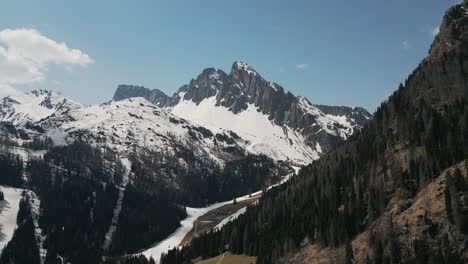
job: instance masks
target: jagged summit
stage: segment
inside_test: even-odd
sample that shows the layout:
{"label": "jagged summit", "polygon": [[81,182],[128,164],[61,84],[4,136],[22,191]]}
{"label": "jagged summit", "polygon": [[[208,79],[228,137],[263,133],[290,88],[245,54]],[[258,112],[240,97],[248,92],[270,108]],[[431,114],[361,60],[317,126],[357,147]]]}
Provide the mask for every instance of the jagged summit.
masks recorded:
{"label": "jagged summit", "polygon": [[231,69],[231,74],[232,74],[238,71],[245,71],[247,74],[256,75],[258,74],[256,70],[251,66],[248,63],[240,61],[235,61],[232,66]]}
{"label": "jagged summit", "polygon": [[468,34],[466,33],[466,29],[468,26],[468,2],[464,1],[463,3],[454,6],[447,10],[445,14],[444,18],[439,28],[439,32],[434,41],[432,45],[427,59],[430,60],[440,57],[444,52],[448,52],[456,49],[458,45],[463,45],[464,40],[468,40]]}

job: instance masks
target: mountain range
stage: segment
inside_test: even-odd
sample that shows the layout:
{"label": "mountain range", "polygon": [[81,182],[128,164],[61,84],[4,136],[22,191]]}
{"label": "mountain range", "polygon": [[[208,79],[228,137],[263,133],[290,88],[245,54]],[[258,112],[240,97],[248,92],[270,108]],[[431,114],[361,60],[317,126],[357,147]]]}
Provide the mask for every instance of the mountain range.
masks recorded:
{"label": "mountain range", "polygon": [[0,244],[0,263],[102,263],[111,264],[142,263],[218,263],[231,260],[261,263],[468,263],[468,52],[468,0],[448,10],[427,56],[398,88],[371,116],[364,108],[313,104],[306,98],[292,94],[276,83],[266,80],[251,66],[244,62],[235,61],[229,73],[213,68],[206,69],[171,96],[159,90],[132,85],[119,85],[112,100],[98,105],[85,105],[66,98],[57,92],[40,90],[8,96],[0,100]]}
{"label": "mountain range", "polygon": [[[364,108],[313,105],[306,98],[293,95],[277,84],[267,81],[248,64],[234,61],[230,75],[212,68],[206,69],[187,85],[183,86],[171,97],[158,90],[128,85],[119,85],[112,100],[98,105],[86,105],[67,98],[57,92],[42,90],[14,94],[0,100],[0,184],[17,189],[4,189],[7,194],[21,193],[14,201],[19,204],[16,225],[7,226],[5,232],[17,229],[13,234],[7,234],[8,240],[0,258],[0,262],[55,263],[64,261],[75,263],[94,263],[117,256],[135,254],[144,250],[151,250],[155,244],[171,235],[196,211],[263,190],[287,180],[298,169],[321,157],[358,131],[373,117]],[[230,216],[224,213],[217,221]],[[14,216],[17,212],[7,212]]]}
{"label": "mountain range", "polygon": [[112,101],[98,105],[87,106],[77,103],[51,91],[35,91],[25,94],[6,97],[0,101],[0,120],[24,127],[29,126],[39,126],[52,138],[55,144],[64,144],[75,139],[78,135],[92,142],[104,142],[116,150],[128,149],[137,146],[159,151],[172,148],[174,140],[195,143],[201,151],[221,162],[229,157],[236,158],[236,153],[264,154],[273,159],[285,161],[300,166],[308,164],[333,148],[363,126],[372,117],[364,108],[359,108],[313,105],[305,97],[297,97],[290,93],[285,93],[283,88],[277,84],[265,80],[247,63],[235,62],[229,75],[220,70],[206,69],[195,79],[183,86],[171,97],[156,89],[152,90],[143,87],[127,85],[119,85]]}

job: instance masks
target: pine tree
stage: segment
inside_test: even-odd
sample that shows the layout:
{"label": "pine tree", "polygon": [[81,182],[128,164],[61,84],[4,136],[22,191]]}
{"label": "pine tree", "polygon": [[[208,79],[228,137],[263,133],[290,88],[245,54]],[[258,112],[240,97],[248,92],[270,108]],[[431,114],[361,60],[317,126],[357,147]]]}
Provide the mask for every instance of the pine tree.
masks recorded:
{"label": "pine tree", "polygon": [[347,242],[345,249],[345,264],[350,264],[354,263],[354,257],[352,245],[350,241]]}
{"label": "pine tree", "polygon": [[451,175],[449,171],[446,175],[446,180],[444,196],[445,194],[445,203],[447,216],[450,222],[453,223],[454,221],[452,205],[452,196],[451,191],[453,183]]}

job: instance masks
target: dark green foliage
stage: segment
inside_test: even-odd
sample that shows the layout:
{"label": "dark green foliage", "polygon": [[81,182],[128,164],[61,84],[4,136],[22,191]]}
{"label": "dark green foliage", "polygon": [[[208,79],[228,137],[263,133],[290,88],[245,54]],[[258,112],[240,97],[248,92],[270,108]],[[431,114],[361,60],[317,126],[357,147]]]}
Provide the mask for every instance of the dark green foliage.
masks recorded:
{"label": "dark green foliage", "polygon": [[115,234],[112,242],[110,251],[114,254],[119,254],[134,253],[143,248],[146,248],[168,236],[180,226],[179,222],[187,216],[184,208],[174,204],[169,199],[169,195],[164,193],[160,193],[156,196],[145,193],[138,190],[133,186],[129,184],[126,188],[120,216]]}
{"label": "dark green foliage", "polygon": [[468,189],[467,184],[468,180],[461,172],[457,167],[453,174],[447,173],[446,177],[445,196],[445,201],[447,216],[450,222],[458,227],[462,233],[468,234]]}
{"label": "dark green foliage", "polygon": [[23,161],[20,156],[9,153],[0,153],[0,185],[5,185],[15,187],[20,187],[23,182],[22,175],[23,177]]}
{"label": "dark green foliage", "polygon": [[103,240],[111,221],[118,196],[118,189],[110,183],[115,178],[111,166],[118,163],[114,155],[108,155],[104,152],[95,149],[83,143],[77,142],[69,146],[54,148],[45,155],[44,159],[34,159],[29,162],[28,169],[31,176],[31,182],[41,201],[41,216],[39,220],[40,227],[47,236],[43,246],[47,249],[46,263],[57,263],[59,256],[73,263],[98,263],[103,253],[102,248]]}
{"label": "dark green foliage", "polygon": [[153,258],[151,256],[149,260],[144,256],[142,255],[138,255],[136,256],[114,257],[106,259],[103,263],[104,264],[155,264],[155,262]]}
{"label": "dark green foliage", "polygon": [[[135,188],[150,193],[158,194],[164,189],[172,188],[172,180],[178,184],[179,190],[172,192],[172,199],[179,203],[197,207],[204,206],[215,202],[227,200],[253,192],[257,191],[275,182],[288,173],[288,166],[276,163],[271,159],[263,155],[248,155],[236,160],[227,161],[223,168],[206,157],[196,155],[186,146],[179,146],[177,153],[173,154],[167,153],[142,152],[131,157],[132,166],[131,170],[135,175]],[[181,167],[179,159],[183,159],[188,165]]]}
{"label": "dark green foliage", "polygon": [[[121,184],[123,171],[121,169],[123,166],[115,153],[107,149],[102,149],[94,148],[90,145],[76,140],[73,144],[66,146],[55,147],[45,155],[44,160],[53,164],[55,168],[59,167],[67,171],[67,174],[72,174],[82,178],[85,178],[95,182],[101,181]],[[113,167],[115,166],[118,170],[119,175],[114,175]]]}
{"label": "dark green foliage", "polygon": [[345,264],[353,264],[354,260],[354,258],[353,249],[350,241],[349,240],[346,244],[345,249]]}
{"label": "dark green foliage", "polygon": [[22,145],[25,148],[35,150],[48,150],[52,148],[53,146],[53,141],[49,138],[41,139],[43,138],[33,138],[32,141],[27,142]]}
{"label": "dark green foliage", "polygon": [[4,194],[1,190],[0,193],[0,201],[1,201],[5,200],[4,195]]}
{"label": "dark green foliage", "polygon": [[429,263],[429,259],[431,258],[430,254],[429,249],[426,242],[423,240],[418,240],[414,241],[415,261],[416,264],[424,264]]}
{"label": "dark green foliage", "polygon": [[20,212],[17,219],[18,227],[15,231],[13,237],[6,246],[3,250],[0,259],[0,263],[30,264],[40,264],[39,250],[37,246],[34,230],[34,226],[30,211],[29,202],[25,199],[20,200]]}

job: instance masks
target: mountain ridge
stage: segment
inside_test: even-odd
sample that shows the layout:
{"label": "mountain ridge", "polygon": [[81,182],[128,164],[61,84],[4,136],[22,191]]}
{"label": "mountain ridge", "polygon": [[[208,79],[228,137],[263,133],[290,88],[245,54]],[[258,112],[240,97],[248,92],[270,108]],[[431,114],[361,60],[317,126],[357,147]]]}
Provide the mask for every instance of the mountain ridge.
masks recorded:
{"label": "mountain ridge", "polygon": [[[288,127],[304,136],[308,145],[312,147],[319,143],[323,152],[327,152],[354,132],[354,128],[359,129],[373,116],[363,108],[357,107],[314,105],[307,99],[301,96],[296,96],[289,92],[285,92],[283,87],[273,82],[265,80],[253,67],[246,63],[235,61],[232,66],[229,75],[221,70],[213,68],[207,68],[188,84],[184,85],[169,100],[167,95],[156,89],[152,90],[139,86],[119,85],[114,96],[114,100],[143,96],[149,101],[159,106],[178,111],[179,106],[191,101],[197,106],[205,100],[211,99],[213,112],[218,110],[214,107],[224,107],[235,115],[241,114],[250,107],[254,107],[276,125],[280,127]],[[190,114],[198,109],[192,106],[189,113],[183,113],[181,117],[190,120]],[[206,115],[206,119],[211,118]]]}

